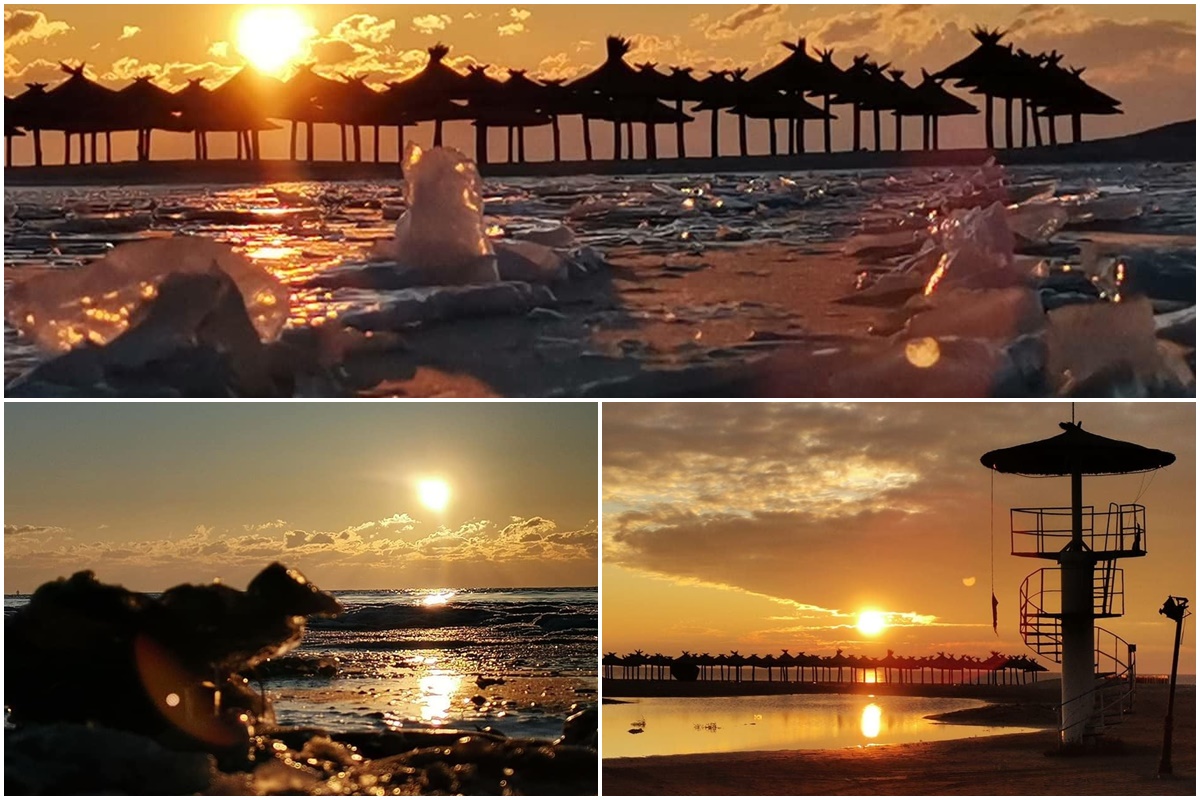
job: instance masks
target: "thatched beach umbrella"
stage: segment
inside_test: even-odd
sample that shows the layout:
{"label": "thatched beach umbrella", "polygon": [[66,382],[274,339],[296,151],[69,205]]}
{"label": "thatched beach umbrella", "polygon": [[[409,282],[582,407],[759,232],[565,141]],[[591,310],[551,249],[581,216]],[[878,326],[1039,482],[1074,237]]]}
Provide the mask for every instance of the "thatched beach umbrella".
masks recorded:
{"label": "thatched beach umbrella", "polygon": [[435,124],[433,147],[442,146],[444,122],[457,119],[469,119],[473,118],[461,107],[455,106],[449,101],[458,100],[468,100],[471,96],[471,87],[466,77],[445,64],[444,60],[451,49],[440,43],[427,49],[429,59],[425,67],[414,75],[397,83],[390,84],[389,103],[399,101],[406,117],[420,121],[432,120]]}
{"label": "thatched beach umbrella", "polygon": [[[183,131],[187,129],[181,119],[176,96],[167,90],[153,84],[150,77],[138,77],[128,86],[116,92],[118,101],[123,107],[117,115],[114,129],[136,130],[138,135],[137,150],[137,161],[149,161],[151,157],[151,139],[153,130]],[[111,151],[107,155],[111,161]]]}

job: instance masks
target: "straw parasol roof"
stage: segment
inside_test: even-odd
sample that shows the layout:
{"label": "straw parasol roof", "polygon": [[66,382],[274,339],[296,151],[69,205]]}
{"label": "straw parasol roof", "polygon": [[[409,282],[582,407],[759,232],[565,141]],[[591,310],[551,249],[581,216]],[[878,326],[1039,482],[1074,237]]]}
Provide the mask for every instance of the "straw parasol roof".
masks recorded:
{"label": "straw parasol roof", "polygon": [[1031,476],[1064,476],[1076,473],[1091,475],[1105,475],[1126,474],[1150,471],[1173,464],[1176,458],[1174,454],[1127,442],[1107,438],[1083,430],[1082,424],[1060,423],[1063,433],[1048,439],[991,451],[982,456],[981,462],[984,466],[999,472]]}

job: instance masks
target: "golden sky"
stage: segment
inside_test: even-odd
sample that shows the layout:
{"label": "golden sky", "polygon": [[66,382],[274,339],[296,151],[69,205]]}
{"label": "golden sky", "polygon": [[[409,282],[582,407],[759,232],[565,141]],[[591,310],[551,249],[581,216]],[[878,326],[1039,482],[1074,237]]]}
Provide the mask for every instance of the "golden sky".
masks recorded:
{"label": "golden sky", "polygon": [[[1066,55],[1065,64],[1088,67],[1084,78],[1124,102],[1124,116],[1087,118],[1084,133],[1090,137],[1126,133],[1195,116],[1195,5],[655,5],[294,5],[307,29],[298,60],[317,60],[328,73],[368,74],[377,85],[406,76],[425,62],[424,49],[441,40],[453,47],[449,61],[460,68],[473,63],[527,69],[537,77],[574,77],[602,62],[606,34],[621,34],[634,39],[630,61],[693,66],[701,76],[704,70],[747,66],[753,74],[787,55],[778,42],[807,36],[810,46],[834,47],[837,62],[846,66],[852,54],[865,51],[919,81],[920,69],[938,70],[970,51],[975,44],[968,31],[976,24],[1006,28],[1016,46],[1035,52],[1057,49]],[[137,75],[156,75],[168,87],[182,86],[188,77],[224,78],[244,63],[236,45],[239,22],[253,5],[98,5],[5,6],[5,92],[11,96],[28,81],[59,81],[58,61],[84,61],[100,81],[118,88]],[[943,121],[942,146],[982,146],[982,117]],[[185,134],[160,134],[155,157],[186,157],[192,140]],[[466,122],[447,127],[447,143],[470,151],[474,133]],[[688,130],[692,152],[703,152],[708,140],[707,113]],[[565,156],[578,158],[581,145],[576,119],[564,124]],[[336,157],[336,130],[327,126],[318,136],[318,157]],[[550,133],[545,128],[531,131],[529,145],[534,158],[547,156]],[[267,134],[263,150],[268,157],[286,154],[287,132]],[[766,141],[765,123],[750,123],[751,149],[760,152]],[[232,156],[233,136],[215,138],[213,157]],[[845,148],[849,135],[848,115],[834,124],[836,144]],[[736,119],[725,119],[725,141],[734,144]],[[908,141],[917,141],[920,122],[912,119]],[[132,132],[116,143],[132,152]],[[28,142],[17,141],[18,164]],[[49,141],[50,159],[62,145]]]}
{"label": "golden sky", "polygon": [[[205,581],[218,577],[239,587],[274,559],[302,570],[322,589],[388,588],[592,586],[597,578],[596,477],[596,405],[589,403],[417,403],[161,404],[129,403],[55,404],[13,404],[5,413],[5,591],[33,591],[41,582],[92,568],[100,579],[140,590],[159,590],[184,581]],[[443,481],[450,495],[444,509],[420,495],[420,481]]]}
{"label": "golden sky", "polygon": [[[1004,403],[777,404],[773,403],[607,404],[603,422],[603,645],[604,651],[777,653],[782,650],[828,653],[839,647],[865,655],[954,653],[985,656],[993,649],[1014,655],[1027,652],[1017,633],[1018,589],[1025,575],[1053,563],[1009,555],[1009,508],[1070,505],[1069,478],[1033,479],[997,474],[994,505],[990,499],[992,474],[978,460],[988,450],[1055,436],[1072,409],[1065,403]],[[1141,672],[1167,672],[1174,627],[1156,612],[1169,593],[1191,597],[1195,587],[1195,412],[1193,404],[1078,404],[1076,413],[1087,430],[1176,453],[1176,464],[1151,475],[1085,478],[1084,504],[1141,502],[1147,507],[1147,557],[1124,560],[1126,617],[1099,623],[1138,646]],[[865,608],[888,613],[891,626],[876,638],[862,635],[854,625]],[[1194,634],[1189,629],[1180,672],[1195,672]],[[998,638],[991,629],[992,551],[1000,625]]]}

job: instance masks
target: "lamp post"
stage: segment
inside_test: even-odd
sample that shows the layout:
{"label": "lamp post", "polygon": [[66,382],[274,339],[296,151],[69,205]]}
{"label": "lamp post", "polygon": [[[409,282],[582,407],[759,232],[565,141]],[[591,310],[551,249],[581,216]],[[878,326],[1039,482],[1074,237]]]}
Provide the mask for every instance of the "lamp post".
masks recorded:
{"label": "lamp post", "polygon": [[1169,596],[1158,612],[1176,623],[1175,637],[1168,703],[1164,726],[1164,735],[1162,753],[1158,771],[1159,778],[1173,775],[1171,759],[1173,724],[1173,707],[1175,696],[1178,662],[1181,641],[1183,621],[1188,614],[1188,598]]}

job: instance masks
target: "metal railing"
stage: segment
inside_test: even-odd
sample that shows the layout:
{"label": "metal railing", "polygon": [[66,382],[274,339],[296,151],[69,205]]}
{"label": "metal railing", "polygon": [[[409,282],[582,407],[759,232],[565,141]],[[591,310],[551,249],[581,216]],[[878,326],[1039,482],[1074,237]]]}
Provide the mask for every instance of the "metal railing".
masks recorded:
{"label": "metal railing", "polygon": [[[1139,504],[1121,504],[1111,503],[1107,511],[1096,511],[1095,506],[1083,506],[1082,511],[1082,538],[1086,547],[1101,557],[1120,557],[1144,554],[1146,549],[1145,507]],[[1016,556],[1054,558],[1072,539],[1072,509],[1068,507],[1044,507],[1040,508],[1014,508],[1010,510],[1011,554]]]}

